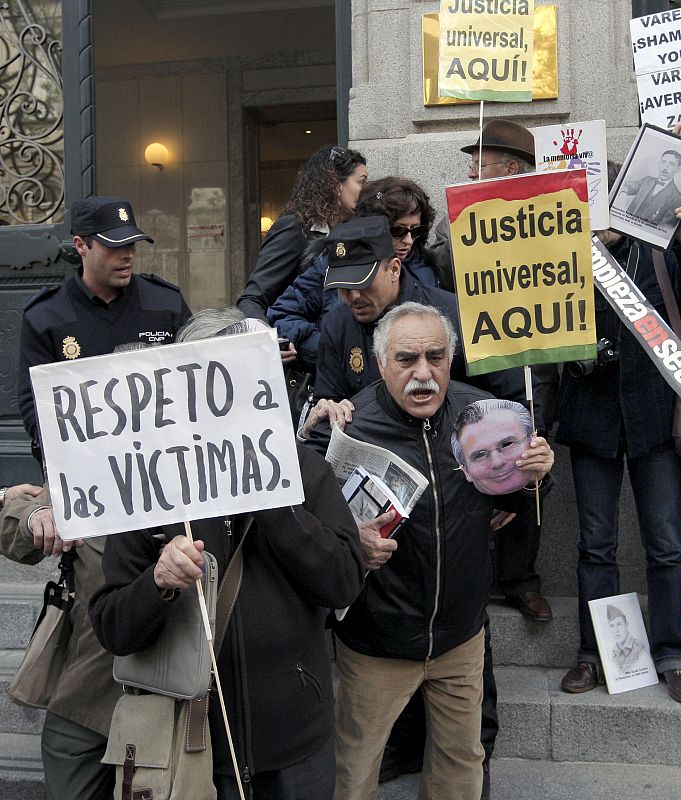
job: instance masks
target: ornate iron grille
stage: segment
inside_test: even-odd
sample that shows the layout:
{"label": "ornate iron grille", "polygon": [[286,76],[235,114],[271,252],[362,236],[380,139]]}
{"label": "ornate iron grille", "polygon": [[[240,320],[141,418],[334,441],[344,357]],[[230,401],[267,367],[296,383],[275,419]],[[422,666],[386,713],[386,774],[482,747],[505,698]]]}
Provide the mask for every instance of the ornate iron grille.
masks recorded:
{"label": "ornate iron grille", "polygon": [[0,224],[57,223],[64,218],[64,172],[63,89],[61,62],[61,2],[54,0],[12,0],[0,3]]}

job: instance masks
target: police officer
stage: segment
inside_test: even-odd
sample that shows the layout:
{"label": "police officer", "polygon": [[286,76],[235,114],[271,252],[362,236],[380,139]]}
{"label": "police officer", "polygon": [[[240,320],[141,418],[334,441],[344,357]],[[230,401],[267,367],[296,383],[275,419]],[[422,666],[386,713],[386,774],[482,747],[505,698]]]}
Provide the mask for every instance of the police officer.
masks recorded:
{"label": "police officer", "polygon": [[174,341],[175,333],[192,314],[177,286],[151,274],[133,275],[136,242],[145,240],[153,244],[153,239],[137,227],[132,207],[128,200],[112,197],[95,196],[72,204],[71,213],[74,246],[82,260],[80,270],[59,286],[44,288],[25,305],[22,323],[18,385],[18,402],[25,428],[35,442],[39,440],[29,370],[34,365],[111,353],[117,345],[130,342],[167,343]]}

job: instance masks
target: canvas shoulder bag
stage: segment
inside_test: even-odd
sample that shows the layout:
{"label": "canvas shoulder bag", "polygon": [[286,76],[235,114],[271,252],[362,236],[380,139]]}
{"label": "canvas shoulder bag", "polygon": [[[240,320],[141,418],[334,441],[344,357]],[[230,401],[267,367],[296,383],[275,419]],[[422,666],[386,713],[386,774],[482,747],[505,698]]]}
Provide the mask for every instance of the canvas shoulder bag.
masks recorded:
{"label": "canvas shoulder bag", "polygon": [[60,577],[58,582],[51,581],[45,586],[43,606],[19,668],[6,690],[11,700],[16,704],[43,709],[47,708],[65,663],[72,629],[72,624],[69,615],[75,599],[74,560],[78,556],[72,551],[62,554],[59,564]]}

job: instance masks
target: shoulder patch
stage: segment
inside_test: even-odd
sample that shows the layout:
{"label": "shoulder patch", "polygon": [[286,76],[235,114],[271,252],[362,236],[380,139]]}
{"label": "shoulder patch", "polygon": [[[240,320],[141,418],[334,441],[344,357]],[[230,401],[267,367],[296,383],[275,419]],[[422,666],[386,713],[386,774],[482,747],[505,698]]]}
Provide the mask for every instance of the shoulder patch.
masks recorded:
{"label": "shoulder patch", "polygon": [[60,289],[62,285],[60,284],[49,287],[43,287],[39,292],[29,299],[23,308],[24,312],[56,293]]}
{"label": "shoulder patch", "polygon": [[137,276],[138,278],[146,280],[157,285],[172,289],[179,294],[180,292],[180,287],[174,284],[155,274],[151,273],[138,273]]}

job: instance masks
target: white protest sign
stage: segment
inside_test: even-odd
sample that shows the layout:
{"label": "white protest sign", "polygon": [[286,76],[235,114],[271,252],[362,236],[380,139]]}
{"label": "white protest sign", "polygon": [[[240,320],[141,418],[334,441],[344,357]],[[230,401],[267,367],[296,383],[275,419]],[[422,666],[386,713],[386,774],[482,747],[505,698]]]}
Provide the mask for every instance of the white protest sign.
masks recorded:
{"label": "white protest sign", "polygon": [[672,10],[632,19],[630,23],[634,62],[642,121],[668,129],[681,120],[681,9]]}
{"label": "white protest sign", "polygon": [[102,535],[201,518],[300,504],[304,498],[285,383],[275,331],[263,331],[33,367],[31,376],[57,529],[65,540]]}
{"label": "white protest sign", "polygon": [[544,126],[532,128],[535,144],[536,172],[559,170],[586,169],[590,223],[591,230],[602,230],[610,227],[610,218],[608,196],[606,134],[606,126],[603,120],[589,121]]}

